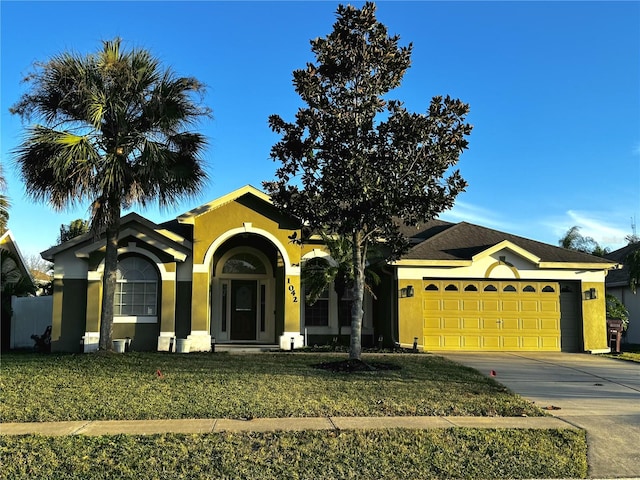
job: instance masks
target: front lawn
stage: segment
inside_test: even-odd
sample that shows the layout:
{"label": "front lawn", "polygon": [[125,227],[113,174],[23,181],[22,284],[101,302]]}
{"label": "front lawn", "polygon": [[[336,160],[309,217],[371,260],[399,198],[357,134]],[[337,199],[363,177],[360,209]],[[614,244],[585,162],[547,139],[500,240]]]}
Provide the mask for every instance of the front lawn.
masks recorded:
{"label": "front lawn", "polygon": [[296,417],[307,416],[385,416],[406,415],[539,416],[544,414],[531,403],[513,394],[493,380],[441,357],[423,354],[387,355],[365,355],[364,360],[397,364],[401,369],[358,373],[333,373],[311,367],[311,365],[342,358],[347,355],[294,353],[233,355],[225,354],[196,354],[129,353],[125,354],[67,354],[63,355],[3,354],[0,369],[0,418],[5,422],[130,419]]}
{"label": "front lawn", "polygon": [[[0,370],[0,417],[4,422],[115,419],[210,418],[237,418],[303,416],[458,415],[540,416],[544,413],[491,379],[440,357],[420,354],[364,356],[366,361],[394,365],[401,368],[372,372],[334,373],[311,366],[342,358],[346,355],[300,353],[234,355],[222,354],[187,354],[130,353],[122,355],[65,355],[3,354]],[[575,430],[466,429],[408,430],[398,429],[379,430],[281,432],[259,433],[216,433],[201,435],[137,435],[44,437],[36,435],[0,436],[0,456],[3,460],[2,479],[55,479],[88,478],[133,479],[179,478],[188,479],[221,478],[309,479],[486,478],[583,478],[587,472],[585,431]]]}
{"label": "front lawn", "polygon": [[400,429],[367,431],[324,431],[194,435],[114,436],[92,437],[75,436],[67,437],[0,437],[0,455],[3,459],[2,479],[66,479],[85,478],[134,479],[138,480],[168,478],[193,479],[225,478],[231,479],[418,479],[581,478],[587,474],[585,431],[575,430],[481,430],[461,428],[429,431]]}

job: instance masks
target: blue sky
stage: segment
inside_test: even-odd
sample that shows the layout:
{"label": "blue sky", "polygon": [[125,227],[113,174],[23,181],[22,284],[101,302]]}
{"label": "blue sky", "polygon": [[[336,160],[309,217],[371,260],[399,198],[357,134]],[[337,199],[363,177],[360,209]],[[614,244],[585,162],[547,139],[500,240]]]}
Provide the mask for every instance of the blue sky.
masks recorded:
{"label": "blue sky", "polygon": [[[469,147],[458,165],[469,185],[452,210],[440,216],[447,221],[467,221],[553,244],[574,224],[601,244],[615,249],[625,245],[624,236],[631,233],[631,217],[640,222],[640,2],[378,2],[378,17],[403,44],[414,43],[413,62],[401,86],[389,96],[402,100],[411,111],[425,112],[432,96],[448,94],[470,104],[469,121],[474,125]],[[20,81],[34,61],[45,60],[61,51],[96,52],[104,40],[120,36],[127,47],[144,47],[181,75],[194,76],[207,85],[206,103],[213,109],[213,118],[198,126],[211,143],[205,155],[211,181],[199,198],[186,201],[167,211],[133,209],[154,221],[165,221],[246,184],[261,187],[261,181],[273,179],[277,165],[269,158],[270,148],[279,138],[268,129],[267,116],[276,113],[290,121],[301,104],[291,85],[292,71],[313,60],[308,40],[331,33],[337,2],[158,2],[35,2],[1,1],[1,157],[12,203],[9,225],[25,256],[35,254],[55,244],[61,224],[87,217],[87,204],[61,213],[25,198],[24,186],[12,164],[11,152],[20,141],[24,125],[7,111],[27,88]]]}

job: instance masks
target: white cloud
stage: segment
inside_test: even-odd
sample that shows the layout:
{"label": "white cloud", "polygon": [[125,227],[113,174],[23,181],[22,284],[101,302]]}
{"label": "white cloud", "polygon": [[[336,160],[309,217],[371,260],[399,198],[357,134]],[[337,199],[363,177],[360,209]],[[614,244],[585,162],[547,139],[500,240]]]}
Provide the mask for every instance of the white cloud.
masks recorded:
{"label": "white cloud", "polygon": [[464,202],[456,201],[452,209],[442,213],[439,218],[446,221],[459,222],[463,221],[487,227],[508,231],[508,223],[501,219],[494,211]]}
{"label": "white cloud", "polygon": [[631,217],[625,218],[621,213],[607,212],[588,212],[573,210],[568,210],[563,216],[544,220],[541,223],[551,230],[560,239],[572,226],[579,226],[581,235],[593,238],[599,244],[604,247],[608,247],[614,249],[620,248],[626,244],[625,237],[631,233]]}

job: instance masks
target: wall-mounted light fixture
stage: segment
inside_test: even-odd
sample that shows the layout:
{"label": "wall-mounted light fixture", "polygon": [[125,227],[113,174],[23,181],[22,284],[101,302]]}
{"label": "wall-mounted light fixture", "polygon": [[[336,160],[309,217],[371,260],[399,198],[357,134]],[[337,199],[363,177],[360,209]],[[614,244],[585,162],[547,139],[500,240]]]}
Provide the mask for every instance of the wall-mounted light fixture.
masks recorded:
{"label": "wall-mounted light fixture", "polygon": [[408,286],[399,290],[399,297],[402,298],[413,297],[415,293],[414,287],[412,285],[408,285]]}
{"label": "wall-mounted light fixture", "polygon": [[584,300],[590,300],[597,299],[597,290],[594,288],[590,288],[589,290],[585,290],[583,294],[584,296]]}

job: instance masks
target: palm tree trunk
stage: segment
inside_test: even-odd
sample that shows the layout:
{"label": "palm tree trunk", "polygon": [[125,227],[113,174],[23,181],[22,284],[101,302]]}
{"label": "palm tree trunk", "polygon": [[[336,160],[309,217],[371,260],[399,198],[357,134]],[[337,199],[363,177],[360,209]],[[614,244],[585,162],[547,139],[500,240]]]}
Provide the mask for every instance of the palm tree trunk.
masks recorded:
{"label": "palm tree trunk", "polygon": [[106,228],[106,242],[105,263],[103,275],[103,288],[101,316],[99,350],[112,350],[112,336],[114,309],[114,302],[116,283],[119,225],[119,212],[114,223]]}
{"label": "palm tree trunk", "polygon": [[362,348],[361,342],[362,328],[363,310],[364,284],[365,280],[364,269],[364,259],[362,241],[362,232],[358,231],[353,233],[353,256],[355,272],[352,310],[350,348],[349,359],[360,359]]}

